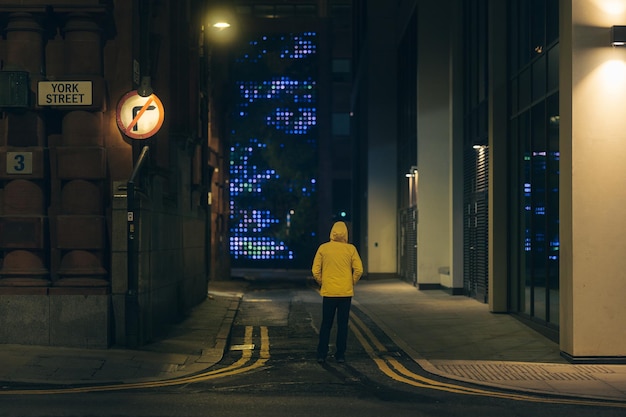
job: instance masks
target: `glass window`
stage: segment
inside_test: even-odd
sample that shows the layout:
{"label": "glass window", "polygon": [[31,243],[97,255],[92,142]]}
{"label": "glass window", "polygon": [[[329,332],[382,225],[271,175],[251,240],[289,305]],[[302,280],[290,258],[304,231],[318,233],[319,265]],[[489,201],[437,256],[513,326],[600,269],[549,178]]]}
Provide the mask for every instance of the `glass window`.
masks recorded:
{"label": "glass window", "polygon": [[251,15],[252,13],[252,7],[248,5],[237,5],[235,11],[236,9],[236,14],[241,15]]}
{"label": "glass window", "polygon": [[[519,42],[519,23],[517,10],[518,6],[518,0],[512,0],[509,7],[513,11],[508,14],[508,25],[509,31],[508,40],[509,50],[514,52],[518,50]],[[520,66],[519,61],[519,57],[517,53],[509,53],[508,56],[510,67],[513,72],[517,72]]]}
{"label": "glass window", "polygon": [[526,109],[530,106],[531,102],[531,94],[532,90],[531,85],[531,72],[529,68],[526,68],[519,76],[518,82],[519,84],[518,88],[519,94],[519,110],[522,111]]}
{"label": "glass window", "polygon": [[559,88],[559,45],[557,44],[548,51],[548,67],[547,72],[548,76],[547,81],[547,90],[549,93],[553,92]]}
{"label": "glass window", "polygon": [[315,5],[311,4],[309,5],[296,5],[296,15],[299,16],[316,16],[317,12],[317,9]]}
{"label": "glass window", "polygon": [[263,17],[274,17],[274,13],[275,13],[273,5],[254,5],[254,11],[255,15]]}
{"label": "glass window", "polygon": [[559,31],[559,13],[558,0],[546,0],[546,45],[551,45],[553,42],[558,41]]}
{"label": "glass window", "polygon": [[519,65],[511,65],[510,81],[511,124],[515,129],[511,136],[513,150],[511,164],[516,184],[514,214],[518,216],[512,222],[517,244],[512,253],[520,258],[512,261],[520,270],[512,271],[516,281],[512,283],[512,297],[518,297],[514,303],[524,314],[554,327],[559,326],[559,229],[558,225],[559,201],[559,127],[558,92],[559,83],[558,0],[514,1],[509,21],[516,21],[518,25],[510,27],[510,38],[518,49],[510,52],[513,57],[508,62],[519,62]]}
{"label": "glass window", "polygon": [[545,96],[546,92],[546,76],[547,78],[546,69],[546,55],[544,54],[532,63],[532,96],[533,100],[539,99]]}
{"label": "glass window", "polygon": [[515,77],[510,83],[510,95],[509,99],[510,101],[511,115],[517,115],[519,111],[519,91],[518,82],[519,78]]}
{"label": "glass window", "polygon": [[350,73],[351,71],[351,63],[350,59],[342,59],[338,58],[332,60],[332,72],[335,73]]}
{"label": "glass window", "polygon": [[516,37],[517,39],[517,51],[515,51],[519,58],[519,69],[528,64],[533,55],[531,46],[530,31],[530,2],[525,1],[521,1],[518,3],[519,7],[517,16],[518,18],[518,32]]}
{"label": "glass window", "polygon": [[536,53],[540,53],[546,48],[545,37],[545,30],[546,16],[545,12],[546,2],[545,0],[531,0],[530,2],[532,9],[530,15],[530,48]]}
{"label": "glass window", "polygon": [[559,147],[559,93],[550,96],[547,100],[547,162],[546,181],[547,185],[546,194],[547,205],[550,209],[546,214],[547,259],[548,309],[548,321],[555,326],[559,326],[559,255],[560,249],[559,226],[559,162],[560,158]]}
{"label": "glass window", "polygon": [[334,113],[332,116],[332,134],[336,136],[348,136],[350,133],[350,118],[349,113]]}
{"label": "glass window", "polygon": [[276,5],[276,15],[279,17],[284,17],[293,16],[295,13],[295,7],[292,5]]}
{"label": "glass window", "polygon": [[520,239],[519,243],[520,267],[519,275],[520,277],[520,286],[522,287],[520,305],[524,309],[520,310],[532,316],[532,292],[533,284],[531,258],[530,254],[533,250],[532,241],[532,206],[531,202],[532,192],[531,161],[531,150],[529,128],[529,112],[524,112],[518,118],[518,148],[516,164],[519,168],[519,182],[518,187],[520,204],[517,211],[519,215],[519,233]]}
{"label": "glass window", "polygon": [[532,250],[529,255],[531,259],[530,265],[532,269],[533,304],[534,316],[542,320],[546,320],[547,306],[546,292],[547,288],[547,271],[546,267],[547,255],[546,188],[547,149],[545,103],[542,101],[531,109],[531,125],[532,131],[530,157],[530,187],[531,191],[530,206],[531,229],[530,235]]}
{"label": "glass window", "polygon": [[352,183],[350,180],[342,179],[334,179],[332,185],[333,189],[332,193],[333,197],[332,199],[333,203],[333,215],[336,220],[340,220],[347,221],[351,220],[351,203],[352,199],[351,195],[352,191]]}
{"label": "glass window", "polygon": [[[316,234],[317,226],[316,194],[317,190],[317,98],[318,90],[316,53],[318,39],[315,32],[256,35],[237,53],[233,66],[233,77],[235,81],[230,154],[230,251],[233,267],[262,267],[264,263],[277,267],[305,267],[309,265],[318,242]],[[274,65],[267,65],[280,58],[282,64],[279,69]]]}

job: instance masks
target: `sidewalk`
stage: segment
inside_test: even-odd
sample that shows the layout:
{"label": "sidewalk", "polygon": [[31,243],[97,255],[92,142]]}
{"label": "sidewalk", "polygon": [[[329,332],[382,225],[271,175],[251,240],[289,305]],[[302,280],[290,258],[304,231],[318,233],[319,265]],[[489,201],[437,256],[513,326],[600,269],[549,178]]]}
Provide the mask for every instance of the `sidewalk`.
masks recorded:
{"label": "sidewalk", "polygon": [[[572,365],[561,358],[558,345],[523,324],[510,315],[489,313],[487,306],[467,297],[449,295],[440,291],[419,291],[408,283],[398,280],[362,280],[355,289],[354,306],[365,313],[401,348],[430,373],[451,379],[500,388],[585,398],[626,401],[626,365]],[[27,383],[60,385],[127,383],[157,381],[185,376],[203,371],[220,361],[226,348],[231,326],[246,284],[242,279],[210,283],[209,298],[194,310],[188,319],[175,328],[167,339],[136,350],[117,349],[93,350],[15,345],[0,345],[0,380],[12,385]]]}
{"label": "sidewalk", "polygon": [[430,373],[456,380],[500,388],[585,398],[626,401],[626,365],[573,365],[561,357],[558,345],[525,325],[510,315],[490,313],[486,305],[464,296],[451,296],[441,291],[419,291],[410,284],[396,280],[362,281],[355,290],[354,305],[368,315],[401,348]]}
{"label": "sidewalk", "polygon": [[242,295],[243,288],[241,283],[225,281],[210,284],[208,298],[191,312],[190,316],[171,331],[168,338],[134,350],[113,347],[105,350],[36,346],[12,345],[0,345],[0,381],[15,384],[30,383],[60,385],[135,383],[159,381],[181,377],[197,373],[212,366],[221,360],[226,349],[231,327]]}

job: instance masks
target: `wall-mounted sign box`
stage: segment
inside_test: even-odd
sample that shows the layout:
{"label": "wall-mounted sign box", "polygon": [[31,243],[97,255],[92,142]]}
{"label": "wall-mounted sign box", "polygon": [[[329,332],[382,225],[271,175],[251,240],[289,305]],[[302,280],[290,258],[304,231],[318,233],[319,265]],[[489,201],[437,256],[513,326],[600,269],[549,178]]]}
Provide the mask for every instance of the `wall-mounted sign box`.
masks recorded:
{"label": "wall-mounted sign box", "polygon": [[88,106],[92,105],[93,99],[93,88],[92,81],[39,81],[38,84],[37,104],[40,106]]}
{"label": "wall-mounted sign box", "polygon": [[24,71],[0,71],[0,107],[5,108],[15,107],[20,108],[28,107],[29,101],[29,81],[28,72]]}

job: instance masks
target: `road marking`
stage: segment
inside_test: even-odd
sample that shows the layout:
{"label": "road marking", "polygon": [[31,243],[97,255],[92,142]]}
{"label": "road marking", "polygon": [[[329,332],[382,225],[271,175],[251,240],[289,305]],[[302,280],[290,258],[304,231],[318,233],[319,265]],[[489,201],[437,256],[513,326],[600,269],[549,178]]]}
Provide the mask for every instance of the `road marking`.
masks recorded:
{"label": "road marking", "polygon": [[546,398],[524,394],[500,392],[493,390],[475,388],[442,382],[419,375],[407,369],[395,358],[391,356],[386,348],[356,314],[350,312],[350,328],[355,335],[366,352],[384,374],[396,381],[420,388],[424,388],[460,394],[482,396],[520,401],[543,403],[611,407],[626,408],[626,403],[597,400],[583,400],[559,398]]}
{"label": "road marking", "polygon": [[230,350],[233,351],[253,350],[254,350],[255,346],[254,344],[246,344],[244,345],[235,345],[231,346]]}
{"label": "road marking", "polygon": [[[66,388],[42,389],[24,390],[26,389],[14,390],[0,391],[0,395],[28,395],[63,394],[113,391],[164,387],[188,384],[207,381],[227,376],[236,375],[251,371],[262,367],[270,358],[270,351],[269,346],[270,342],[268,328],[265,326],[260,326],[260,332],[261,344],[258,357],[252,363],[248,364],[253,355],[253,349],[243,350],[241,357],[234,363],[226,367],[200,373],[195,375],[158,381],[153,381],[133,383],[124,383],[109,385],[102,385],[86,386]],[[244,344],[248,345],[252,345],[253,335],[253,326],[247,326],[245,330]]]}

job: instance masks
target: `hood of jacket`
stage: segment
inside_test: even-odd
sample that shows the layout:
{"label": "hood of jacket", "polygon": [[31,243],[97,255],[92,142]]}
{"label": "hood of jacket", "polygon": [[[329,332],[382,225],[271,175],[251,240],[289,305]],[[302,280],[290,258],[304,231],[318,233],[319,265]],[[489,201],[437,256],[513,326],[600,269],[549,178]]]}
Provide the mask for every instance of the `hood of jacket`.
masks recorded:
{"label": "hood of jacket", "polygon": [[347,227],[345,223],[341,221],[334,223],[331,229],[330,236],[330,240],[339,242],[348,243],[348,231]]}

